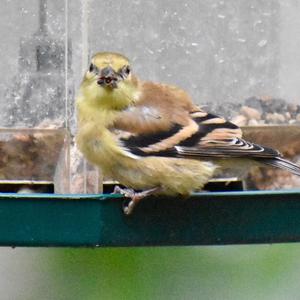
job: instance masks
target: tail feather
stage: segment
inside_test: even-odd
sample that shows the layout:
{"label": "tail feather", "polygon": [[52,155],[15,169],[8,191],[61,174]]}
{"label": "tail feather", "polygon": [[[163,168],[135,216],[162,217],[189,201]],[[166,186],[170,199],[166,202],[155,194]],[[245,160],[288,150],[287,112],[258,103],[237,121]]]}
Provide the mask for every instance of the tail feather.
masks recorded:
{"label": "tail feather", "polygon": [[275,167],[281,168],[282,169],[287,170],[296,175],[300,176],[300,166],[297,165],[287,160],[280,157],[277,157],[273,159],[262,159],[258,160],[265,164]]}

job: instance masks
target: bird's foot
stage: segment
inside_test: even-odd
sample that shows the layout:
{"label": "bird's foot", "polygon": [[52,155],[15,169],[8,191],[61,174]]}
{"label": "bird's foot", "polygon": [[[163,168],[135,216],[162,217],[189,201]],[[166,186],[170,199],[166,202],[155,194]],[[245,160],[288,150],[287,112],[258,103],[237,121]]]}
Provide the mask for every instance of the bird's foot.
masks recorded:
{"label": "bird's foot", "polygon": [[156,193],[162,190],[162,188],[161,187],[157,187],[140,192],[137,192],[132,189],[128,188],[120,188],[119,186],[115,186],[113,193],[115,194],[117,193],[122,195],[130,199],[129,203],[127,205],[123,204],[123,210],[126,215],[130,215],[132,212],[134,208],[140,201],[141,200],[146,197]]}

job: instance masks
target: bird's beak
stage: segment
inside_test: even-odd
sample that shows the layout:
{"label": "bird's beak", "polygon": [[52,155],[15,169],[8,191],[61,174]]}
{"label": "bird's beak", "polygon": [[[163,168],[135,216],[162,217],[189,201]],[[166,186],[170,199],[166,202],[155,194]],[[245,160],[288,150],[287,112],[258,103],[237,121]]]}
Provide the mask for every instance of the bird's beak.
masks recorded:
{"label": "bird's beak", "polygon": [[100,72],[99,77],[97,82],[100,86],[104,87],[108,87],[112,89],[117,88],[118,77],[115,71],[110,67],[104,67]]}

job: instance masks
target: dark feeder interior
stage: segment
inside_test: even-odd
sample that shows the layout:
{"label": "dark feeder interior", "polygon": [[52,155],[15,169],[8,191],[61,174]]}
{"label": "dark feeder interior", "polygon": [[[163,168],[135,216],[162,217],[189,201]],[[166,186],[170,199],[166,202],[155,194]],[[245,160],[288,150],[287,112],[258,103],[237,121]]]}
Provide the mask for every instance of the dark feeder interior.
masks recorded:
{"label": "dark feeder interior", "polygon": [[[284,157],[300,165],[300,125],[263,125],[261,126],[247,126],[243,128],[244,137],[250,141],[258,143],[263,145],[272,147],[277,149],[282,153]],[[300,187],[300,180],[299,176],[294,175],[289,172],[276,168],[263,167],[259,168],[254,168],[250,171],[245,180],[248,189],[270,190],[285,189],[290,189]]]}
{"label": "dark feeder interior", "polygon": [[69,193],[69,146],[70,142],[68,132],[64,129],[0,129],[0,192],[9,193]]}

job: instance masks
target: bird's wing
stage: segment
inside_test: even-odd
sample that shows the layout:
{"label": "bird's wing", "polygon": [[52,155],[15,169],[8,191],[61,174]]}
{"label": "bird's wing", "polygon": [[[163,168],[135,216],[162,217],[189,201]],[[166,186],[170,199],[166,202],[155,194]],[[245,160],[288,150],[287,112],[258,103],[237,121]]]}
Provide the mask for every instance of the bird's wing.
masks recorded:
{"label": "bird's wing", "polygon": [[247,141],[242,138],[242,132],[240,128],[234,124],[224,119],[212,114],[200,111],[191,114],[192,119],[198,124],[199,128],[196,134],[195,134],[190,138],[175,146],[178,156],[191,156],[223,158],[232,157],[268,158],[281,156],[280,152],[271,148],[255,144],[251,142]]}
{"label": "bird's wing", "polygon": [[198,107],[193,104],[191,99],[187,93],[177,87],[166,85],[149,82],[139,82],[139,97],[135,104],[119,114],[119,116],[114,123],[114,128],[138,134],[154,134],[157,132],[165,132],[169,130],[173,131],[173,125],[176,124],[183,127],[188,125],[190,121],[190,113],[198,110]]}
{"label": "bird's wing", "polygon": [[246,141],[242,139],[242,132],[239,127],[218,116],[206,112],[194,105],[187,93],[177,87],[149,82],[140,82],[140,96],[136,104],[127,110],[120,113],[119,118],[115,121],[114,128],[119,130],[121,143],[132,153],[143,156],[155,155],[162,156],[200,157],[214,157],[218,158],[235,157],[279,157],[280,153],[270,148],[260,146]]}
{"label": "bird's wing", "polygon": [[[184,125],[174,122],[168,127],[151,132],[139,132],[124,130],[119,131],[119,137],[120,141],[125,148],[132,153],[141,156],[150,156],[154,155],[159,156],[187,157],[194,158],[221,158],[236,157],[261,158],[273,158],[281,156],[279,152],[271,148],[260,146],[242,139],[242,133],[240,128],[222,118],[199,109],[189,113],[189,117]],[[153,119],[160,120],[159,117],[163,120],[163,116],[158,112],[149,114],[144,113],[144,117],[140,113],[138,118]]]}

